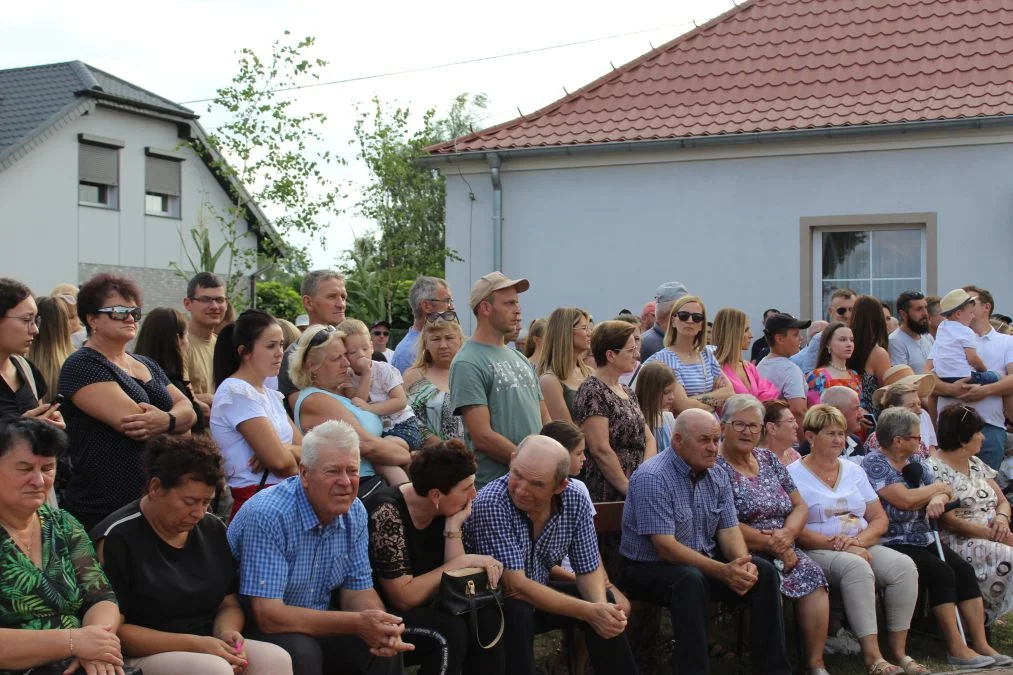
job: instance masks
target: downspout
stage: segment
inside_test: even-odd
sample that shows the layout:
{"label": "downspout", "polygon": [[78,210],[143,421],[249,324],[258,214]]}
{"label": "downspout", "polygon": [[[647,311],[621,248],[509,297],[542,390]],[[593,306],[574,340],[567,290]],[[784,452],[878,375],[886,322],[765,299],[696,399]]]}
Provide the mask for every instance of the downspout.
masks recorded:
{"label": "downspout", "polygon": [[503,221],[502,210],[502,190],[500,170],[501,164],[501,157],[494,152],[486,156],[490,167],[490,176],[493,189],[492,206],[493,270],[502,271],[502,225]]}

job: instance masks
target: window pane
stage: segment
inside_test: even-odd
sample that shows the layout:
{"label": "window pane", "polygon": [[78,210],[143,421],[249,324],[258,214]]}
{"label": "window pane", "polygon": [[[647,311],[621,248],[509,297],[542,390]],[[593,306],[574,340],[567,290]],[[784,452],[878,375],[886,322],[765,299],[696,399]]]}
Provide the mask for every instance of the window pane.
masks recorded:
{"label": "window pane", "polygon": [[150,193],[145,195],[146,213],[161,214],[168,213],[168,203],[169,199],[167,195],[151,194]]}
{"label": "window pane", "polygon": [[85,183],[79,183],[79,202],[83,202],[91,204],[107,204],[108,198],[108,187]]}
{"label": "window pane", "polygon": [[921,279],[921,230],[908,230],[880,230],[871,232],[872,251],[872,278],[885,279],[907,277]]}
{"label": "window pane", "polygon": [[890,304],[891,308],[894,308],[896,299],[902,292],[911,290],[923,292],[921,277],[917,278],[882,280],[874,280],[872,283],[872,295]]}
{"label": "window pane", "polygon": [[823,234],[823,278],[848,280],[853,279],[869,279],[870,238],[868,232],[859,231],[857,232],[827,232]]}

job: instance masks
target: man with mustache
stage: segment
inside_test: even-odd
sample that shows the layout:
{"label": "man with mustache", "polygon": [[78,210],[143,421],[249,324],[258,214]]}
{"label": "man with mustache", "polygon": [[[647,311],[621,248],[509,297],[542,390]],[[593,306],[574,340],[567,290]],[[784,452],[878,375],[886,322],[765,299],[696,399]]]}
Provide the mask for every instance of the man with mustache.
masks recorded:
{"label": "man with mustache", "polygon": [[915,291],[905,291],[899,295],[896,304],[900,320],[900,326],[889,335],[889,353],[893,365],[908,364],[916,374],[924,372],[925,363],[933,344],[933,339],[930,333],[929,315],[927,301],[922,293]]}

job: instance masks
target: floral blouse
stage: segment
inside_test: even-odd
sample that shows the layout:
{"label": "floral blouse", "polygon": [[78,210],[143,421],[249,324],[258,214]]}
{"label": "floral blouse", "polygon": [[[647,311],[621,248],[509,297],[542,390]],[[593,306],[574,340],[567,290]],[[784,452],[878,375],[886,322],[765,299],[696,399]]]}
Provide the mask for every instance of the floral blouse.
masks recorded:
{"label": "floral blouse", "polygon": [[116,602],[113,590],[97,559],[91,542],[82,526],[68,513],[45,504],[38,509],[42,538],[42,567],[38,569],[4,529],[0,528],[0,628],[41,630],[78,628],[85,613],[94,605],[103,601]]}

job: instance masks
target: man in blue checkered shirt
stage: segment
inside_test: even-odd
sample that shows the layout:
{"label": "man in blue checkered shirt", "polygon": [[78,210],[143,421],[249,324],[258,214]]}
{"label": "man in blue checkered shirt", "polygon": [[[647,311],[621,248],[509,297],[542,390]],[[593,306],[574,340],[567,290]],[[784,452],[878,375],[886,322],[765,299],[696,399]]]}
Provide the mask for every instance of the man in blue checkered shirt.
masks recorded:
{"label": "man in blue checkered shirt", "polygon": [[[593,507],[588,496],[568,482],[570,460],[568,452],[554,439],[537,435],[524,438],[510,464],[508,474],[491,482],[478,493],[465,526],[465,546],[470,552],[492,556],[505,565],[502,582],[509,598],[505,601],[506,629],[504,636],[507,672],[535,675],[533,644],[535,634],[576,622],[584,631],[590,657],[596,673],[637,673],[636,666],[625,633],[627,618],[608,591],[593,524]],[[549,571],[568,555],[577,583],[549,583]]]}
{"label": "man in blue checkered shirt", "polygon": [[[249,636],[279,645],[291,654],[294,672],[303,675],[321,675],[333,672],[385,675],[402,672],[400,652],[414,648],[399,639],[405,628],[400,618],[385,612],[383,604],[373,587],[368,554],[367,512],[357,496],[359,457],[358,435],[347,422],[330,420],[316,427],[303,438],[300,474],[262,491],[246,502],[228,527],[228,541],[240,571],[240,593],[255,623],[247,628]],[[337,599],[332,609],[332,592]]]}
{"label": "man in blue checkered shirt", "polygon": [[791,671],[786,656],[778,571],[766,558],[751,556],[739,527],[729,478],[722,468],[714,468],[722,432],[712,413],[690,408],[676,418],[671,448],[644,462],[630,477],[623,515],[621,547],[623,573],[620,585],[630,598],[670,607],[676,645],[672,660],[674,673],[682,675],[704,675],[708,667],[708,624],[710,600],[746,604],[752,609],[751,640],[754,671],[767,675],[789,675]]}

